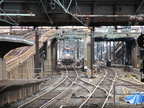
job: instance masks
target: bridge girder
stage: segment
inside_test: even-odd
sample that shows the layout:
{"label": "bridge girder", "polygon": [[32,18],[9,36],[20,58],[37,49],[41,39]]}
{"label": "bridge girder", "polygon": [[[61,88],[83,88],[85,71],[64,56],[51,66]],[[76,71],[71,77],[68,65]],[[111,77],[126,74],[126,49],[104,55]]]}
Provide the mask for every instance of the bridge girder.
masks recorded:
{"label": "bridge girder", "polygon": [[[35,16],[20,16],[18,15],[9,17],[7,16],[0,16],[0,22],[1,20],[0,26],[11,25],[13,25],[12,24],[8,22],[13,22],[13,24],[17,23],[21,26],[63,26],[74,25],[81,26],[82,24],[75,19],[75,15],[85,15],[87,16],[82,18],[78,17],[83,23],[85,23],[91,26],[112,26],[121,25],[126,26],[130,23],[129,17],[118,17],[120,16],[114,17],[107,17],[107,15],[138,15],[143,14],[144,10],[143,4],[143,0],[120,0],[122,1],[116,0],[88,0],[77,0],[77,4],[74,0],[70,3],[71,0],[61,0],[62,6],[70,12],[71,13],[66,13],[65,10],[60,7],[57,3],[52,0],[5,0],[0,4],[1,12],[7,14],[7,13],[11,13],[18,14],[16,13],[25,14],[35,14]],[[137,24],[139,25],[143,25],[144,21],[137,22],[139,21],[135,20],[130,22],[133,25]],[[100,17],[91,17],[88,15],[105,15],[105,18],[104,16]],[[69,7],[69,8],[66,7],[70,6]]]}

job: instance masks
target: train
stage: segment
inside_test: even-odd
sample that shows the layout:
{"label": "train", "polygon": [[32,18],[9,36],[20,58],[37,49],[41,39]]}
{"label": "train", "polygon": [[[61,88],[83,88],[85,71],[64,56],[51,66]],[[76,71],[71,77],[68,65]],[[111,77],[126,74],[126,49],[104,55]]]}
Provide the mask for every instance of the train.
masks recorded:
{"label": "train", "polygon": [[64,48],[62,51],[61,63],[64,65],[70,65],[74,63],[75,62],[75,58],[73,49],[69,48]]}

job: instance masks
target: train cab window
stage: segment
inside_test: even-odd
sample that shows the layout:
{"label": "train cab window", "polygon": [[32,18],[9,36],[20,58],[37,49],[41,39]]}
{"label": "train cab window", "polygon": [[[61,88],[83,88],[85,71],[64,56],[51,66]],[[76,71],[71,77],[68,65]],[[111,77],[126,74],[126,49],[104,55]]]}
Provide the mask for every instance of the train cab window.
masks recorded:
{"label": "train cab window", "polygon": [[63,56],[65,54],[67,54],[67,50],[63,50],[62,52]]}
{"label": "train cab window", "polygon": [[72,54],[73,54],[73,51],[71,50],[67,53]]}

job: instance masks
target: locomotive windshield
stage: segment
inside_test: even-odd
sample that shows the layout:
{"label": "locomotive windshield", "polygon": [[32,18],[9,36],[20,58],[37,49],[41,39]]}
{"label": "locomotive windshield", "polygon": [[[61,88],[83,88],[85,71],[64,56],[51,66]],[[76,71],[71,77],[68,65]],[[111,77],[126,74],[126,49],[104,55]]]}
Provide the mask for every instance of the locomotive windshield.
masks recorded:
{"label": "locomotive windshield", "polygon": [[73,50],[66,49],[65,48],[62,52],[63,55],[68,54],[73,54]]}
{"label": "locomotive windshield", "polygon": [[67,54],[67,50],[65,48],[62,52],[63,56],[65,54]]}
{"label": "locomotive windshield", "polygon": [[70,50],[66,52],[69,54],[73,54],[73,50]]}

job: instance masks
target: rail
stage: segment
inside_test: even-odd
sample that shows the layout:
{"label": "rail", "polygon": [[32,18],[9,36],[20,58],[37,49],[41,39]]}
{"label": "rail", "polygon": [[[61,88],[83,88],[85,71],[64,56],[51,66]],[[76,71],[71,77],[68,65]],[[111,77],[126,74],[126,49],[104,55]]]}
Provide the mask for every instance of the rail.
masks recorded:
{"label": "rail", "polygon": [[69,73],[67,69],[66,67],[66,72],[67,74],[66,79],[67,77],[71,82],[70,86],[69,86],[62,92],[56,96],[52,98],[52,99],[41,106],[40,108],[47,108],[48,105],[52,104],[52,102],[53,102],[65,93],[74,85],[77,80],[78,75],[76,71],[75,70],[76,76],[74,81],[73,81],[70,79],[69,78],[68,73]]}
{"label": "rail", "polygon": [[90,100],[90,99],[92,95],[96,92],[98,88],[100,88],[104,91],[106,92],[107,96],[101,108],[105,108],[104,107],[107,102],[110,95],[111,94],[114,83],[117,77],[117,72],[115,71],[114,70],[115,74],[114,79],[113,79],[108,93],[104,88],[101,88],[100,86],[102,82],[104,82],[105,79],[107,79],[108,72],[105,70],[105,72],[104,76],[99,82],[97,85],[93,85],[95,86],[95,88],[92,92],[87,98],[88,99],[84,99],[86,100],[78,107],[81,108]]}
{"label": "rail", "polygon": [[45,95],[49,93],[55,89],[63,83],[67,78],[66,76],[62,81],[61,81],[55,86],[50,90],[44,93],[43,93],[35,98],[34,98],[31,100],[19,106],[18,108],[23,108],[37,100]]}
{"label": "rail", "polygon": [[110,96],[113,89],[114,84],[117,78],[117,73],[114,69],[113,71],[115,72],[115,74],[114,78],[110,87],[110,89],[106,98],[102,106],[102,108],[104,108],[104,107],[106,104],[108,100],[108,99]]}

